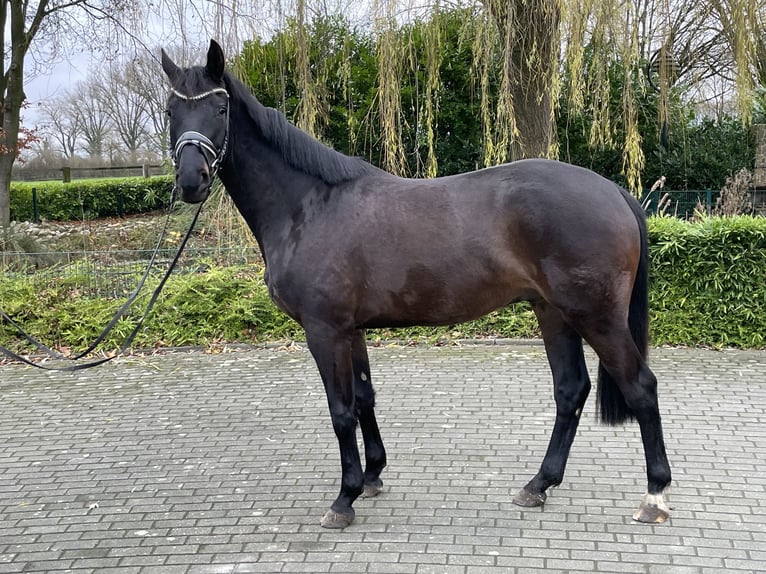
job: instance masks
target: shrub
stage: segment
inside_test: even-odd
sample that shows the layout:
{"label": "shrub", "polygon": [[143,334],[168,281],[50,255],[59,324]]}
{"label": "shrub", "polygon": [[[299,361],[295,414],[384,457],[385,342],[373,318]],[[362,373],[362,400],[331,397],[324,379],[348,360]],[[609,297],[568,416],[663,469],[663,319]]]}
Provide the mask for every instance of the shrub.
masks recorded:
{"label": "shrub", "polygon": [[[233,267],[217,268],[200,265],[206,272],[174,276],[167,284],[161,296],[132,345],[137,348],[151,348],[165,346],[205,345],[218,342],[254,342],[277,338],[291,338],[301,336],[299,327],[272,304],[260,271],[255,268]],[[0,278],[0,299],[6,312],[13,317],[29,332],[47,343],[67,348],[82,349],[88,346],[107,324],[123,301],[84,295],[76,277],[69,277],[42,288],[35,284],[34,277],[24,276],[14,279]],[[101,346],[104,351],[119,347],[137,323],[158,280],[148,282],[142,295]],[[9,326],[0,321],[0,345],[23,348],[23,342]]]}
{"label": "shrub", "polygon": [[734,176],[728,177],[716,203],[713,214],[726,216],[747,214],[752,213],[753,207],[749,197],[753,182],[753,178],[752,173],[748,170],[743,168],[737,172]]}
{"label": "shrub", "polygon": [[79,180],[67,183],[49,181],[45,182],[16,182],[11,185],[10,198],[11,219],[18,221],[28,221],[34,218],[33,198],[32,189],[37,189],[39,216],[44,219],[63,221],[89,219],[121,215],[120,197],[122,197],[122,213],[126,215],[151,211],[166,206],[169,200],[173,184],[172,176],[156,176],[148,178],[137,177],[125,178]]}
{"label": "shrub", "polygon": [[676,344],[749,347],[766,347],[766,219],[751,216],[705,218],[693,223],[667,217],[650,218],[651,257],[652,261],[650,286],[651,336],[654,344]]}
{"label": "shrub", "polygon": [[[653,344],[728,346],[755,348],[766,347],[766,219],[748,216],[709,218],[693,223],[662,216],[649,219],[652,264],[650,287],[651,336]],[[245,266],[218,268],[200,264],[198,273],[173,276],[136,340],[133,347],[177,346],[303,338],[302,329],[273,305],[259,269]],[[41,340],[67,348],[82,349],[94,340],[122,302],[86,296],[73,277],[45,287],[35,286],[34,277],[0,277],[0,300],[5,311]],[[410,339],[432,341],[455,338],[509,337],[539,337],[535,316],[527,304],[505,308],[476,321],[450,327],[371,331],[370,339]],[[136,303],[136,312],[123,319],[103,346],[107,349],[117,348],[132,329],[148,297]],[[11,329],[0,321],[0,344],[20,349],[24,346]]]}

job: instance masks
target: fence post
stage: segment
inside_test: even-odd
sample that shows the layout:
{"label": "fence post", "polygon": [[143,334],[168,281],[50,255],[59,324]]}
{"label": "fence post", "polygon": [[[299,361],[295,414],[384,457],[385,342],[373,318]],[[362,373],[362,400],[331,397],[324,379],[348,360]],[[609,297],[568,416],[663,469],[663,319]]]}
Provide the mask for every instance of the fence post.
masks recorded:
{"label": "fence post", "polygon": [[63,183],[67,183],[71,182],[71,167],[67,166],[62,168],[63,176]]}
{"label": "fence post", "polygon": [[149,165],[145,163],[141,165],[142,169],[142,175],[144,179],[149,178],[150,174],[149,173]]}
{"label": "fence post", "polygon": [[124,218],[125,216],[124,201],[124,195],[122,190],[120,190],[118,194],[118,214],[120,218]]}
{"label": "fence post", "polygon": [[706,191],[706,205],[707,215],[710,215],[712,211],[712,188],[708,188],[704,191]]}
{"label": "fence post", "polygon": [[36,224],[40,221],[39,212],[38,197],[36,187],[33,187],[31,191],[32,191],[33,216],[33,220]]}

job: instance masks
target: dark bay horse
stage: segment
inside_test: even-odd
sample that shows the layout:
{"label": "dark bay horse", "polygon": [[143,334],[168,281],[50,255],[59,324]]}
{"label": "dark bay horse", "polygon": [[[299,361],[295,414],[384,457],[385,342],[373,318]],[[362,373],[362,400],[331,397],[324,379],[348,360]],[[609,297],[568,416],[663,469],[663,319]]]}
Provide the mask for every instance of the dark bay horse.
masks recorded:
{"label": "dark bay horse", "polygon": [[[550,160],[526,160],[461,175],[425,180],[397,178],[361,160],[337,153],[288,123],[282,114],[261,104],[226,70],[220,45],[211,41],[205,65],[181,69],[162,51],[162,64],[172,86],[167,108],[179,196],[190,204],[205,201],[216,172],[255,235],[266,263],[265,280],[275,304],[304,327],[307,341],[325,387],[333,427],[339,443],[342,474],[340,493],[321,522],[324,527],[343,528],[354,520],[353,502],[361,495],[374,496],[381,491],[386,456],[374,412],[374,396],[365,341],[365,329],[417,325],[447,325],[470,320],[517,301],[530,301],[539,322],[553,377],[557,413],[551,439],[540,469],[513,500],[522,507],[543,505],[547,489],[560,484],[582,410],[591,386],[583,354],[583,338],[599,355],[599,410],[602,421],[611,425],[635,418],[640,426],[647,467],[647,492],[633,519],[661,523],[669,512],[662,493],[671,481],[658,406],[656,378],[646,364],[648,318],[647,281],[648,267],[646,222],[640,205],[624,189],[588,170]],[[361,427],[366,464],[363,471],[356,439],[357,424]]]}

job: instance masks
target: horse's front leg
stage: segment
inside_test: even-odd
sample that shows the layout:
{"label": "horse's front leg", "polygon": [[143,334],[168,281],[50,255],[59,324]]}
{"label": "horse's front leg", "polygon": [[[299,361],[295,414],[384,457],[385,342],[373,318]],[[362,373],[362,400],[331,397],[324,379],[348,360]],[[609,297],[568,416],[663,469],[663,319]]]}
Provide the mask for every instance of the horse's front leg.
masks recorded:
{"label": "horse's front leg", "polygon": [[352,505],[363,491],[364,478],[356,438],[356,423],[354,379],[352,365],[352,344],[353,332],[345,333],[326,324],[306,326],[307,343],[318,367],[325,389],[334,431],[339,444],[342,473],[340,493],[328,512],[322,518],[321,525],[326,528],[344,528],[352,523],[355,514]]}
{"label": "horse's front leg", "polygon": [[375,402],[375,395],[371,380],[369,361],[367,351],[364,331],[359,330],[354,333],[352,348],[352,362],[355,390],[356,411],[363,436],[365,455],[364,490],[362,497],[374,497],[382,491],[383,483],[379,476],[386,465],[386,453],[374,412]]}

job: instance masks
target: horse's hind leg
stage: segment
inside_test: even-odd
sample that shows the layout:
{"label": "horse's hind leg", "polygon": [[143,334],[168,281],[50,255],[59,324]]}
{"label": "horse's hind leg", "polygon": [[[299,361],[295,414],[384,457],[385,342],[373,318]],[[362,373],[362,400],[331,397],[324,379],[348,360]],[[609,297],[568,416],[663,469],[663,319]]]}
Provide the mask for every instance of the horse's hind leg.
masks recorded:
{"label": "horse's hind leg", "polygon": [[558,310],[543,301],[533,305],[543,335],[546,351],[553,377],[556,408],[556,419],[548,448],[539,471],[533,478],[515,497],[513,502],[521,506],[540,506],[545,502],[547,489],[562,482],[566,464],[577,429],[583,406],[588,396],[591,386],[583,353],[582,338],[571,326],[566,323]]}
{"label": "horse's hind leg", "polygon": [[648,487],[645,497],[633,518],[639,522],[663,523],[669,515],[669,509],[662,495],[671,482],[671,472],[666,453],[657,394],[657,380],[636,347],[626,325],[618,319],[602,318],[599,322],[580,328],[583,335],[598,355],[601,362],[599,386],[602,420],[616,424],[622,420],[614,417],[614,413],[607,412],[614,400],[613,393],[622,394],[625,409],[623,418],[634,417],[639,423],[645,455]]}
{"label": "horse's hind leg", "polygon": [[352,505],[363,490],[363,476],[359,452],[356,439],[356,430],[357,418],[355,410],[355,397],[352,361],[352,347],[353,333],[345,333],[325,324],[305,325],[308,346],[317,364],[325,389],[334,430],[339,444],[342,473],[340,493],[329,510],[322,519],[321,526],[328,528],[344,528],[352,523],[355,514]]}
{"label": "horse's hind leg", "polygon": [[379,476],[386,465],[386,454],[374,412],[375,402],[375,395],[370,376],[370,369],[364,331],[359,330],[355,332],[352,344],[352,361],[355,391],[355,404],[356,412],[362,432],[364,444],[366,465],[364,475],[364,486],[363,497],[373,497],[379,494],[382,490],[383,483]]}

